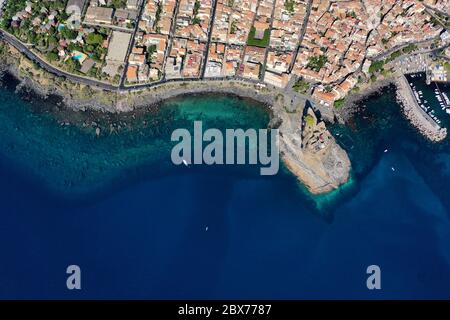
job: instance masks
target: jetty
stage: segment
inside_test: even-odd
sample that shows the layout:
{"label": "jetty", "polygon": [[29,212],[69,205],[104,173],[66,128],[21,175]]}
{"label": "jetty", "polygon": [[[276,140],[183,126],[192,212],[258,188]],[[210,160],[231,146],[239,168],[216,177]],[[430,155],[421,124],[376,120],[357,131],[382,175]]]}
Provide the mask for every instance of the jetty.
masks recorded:
{"label": "jetty", "polygon": [[415,94],[411,88],[405,76],[401,75],[396,79],[397,91],[397,101],[402,107],[406,117],[425,137],[434,142],[442,141],[447,135],[447,129],[442,127],[437,123],[437,119],[433,119],[426,111],[421,108]]}

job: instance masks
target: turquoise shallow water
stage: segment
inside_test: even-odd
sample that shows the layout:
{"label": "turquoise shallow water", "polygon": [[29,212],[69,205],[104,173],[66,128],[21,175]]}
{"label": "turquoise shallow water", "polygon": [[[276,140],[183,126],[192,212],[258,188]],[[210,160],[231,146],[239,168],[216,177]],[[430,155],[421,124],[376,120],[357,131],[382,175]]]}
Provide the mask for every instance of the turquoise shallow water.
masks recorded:
{"label": "turquoise shallow water", "polygon": [[[181,97],[166,102],[159,111],[152,108],[144,113],[120,116],[70,112],[59,107],[56,98],[41,102],[31,95],[14,93],[14,79],[6,78],[0,93],[0,252],[0,298],[388,298],[450,298],[450,229],[449,216],[450,148],[448,140],[438,145],[428,143],[404,121],[390,89],[361,103],[366,106],[353,118],[350,126],[333,125],[332,130],[352,159],[352,183],[333,194],[319,197],[311,197],[284,168],[275,176],[261,177],[256,166],[175,167],[170,162],[170,135],[174,128],[192,128],[193,120],[203,120],[206,127],[229,128],[265,128],[269,118],[262,107],[253,102],[228,96],[199,96]],[[79,293],[65,289],[65,268],[70,264],[79,264],[82,270],[83,289]],[[366,287],[366,267],[372,264],[380,265],[382,272],[382,291],[369,291]],[[432,101],[432,92],[417,80]],[[100,136],[96,137],[95,126],[102,128]]]}

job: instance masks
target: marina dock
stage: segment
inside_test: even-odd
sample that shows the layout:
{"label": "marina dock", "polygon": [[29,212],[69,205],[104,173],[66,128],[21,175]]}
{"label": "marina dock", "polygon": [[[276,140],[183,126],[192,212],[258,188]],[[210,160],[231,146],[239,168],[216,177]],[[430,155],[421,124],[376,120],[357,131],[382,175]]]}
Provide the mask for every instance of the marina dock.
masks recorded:
{"label": "marina dock", "polygon": [[397,100],[402,106],[405,115],[417,129],[429,139],[436,142],[445,139],[447,132],[447,128],[442,128],[438,122],[440,122],[436,117],[432,117],[426,111],[426,107],[419,104],[420,99],[418,93],[413,91],[404,75],[397,77]]}
{"label": "marina dock", "polygon": [[446,93],[442,92],[439,87],[437,83],[435,83],[436,88],[435,89],[435,95],[440,105],[442,110],[445,110],[449,115],[450,113],[450,100]]}

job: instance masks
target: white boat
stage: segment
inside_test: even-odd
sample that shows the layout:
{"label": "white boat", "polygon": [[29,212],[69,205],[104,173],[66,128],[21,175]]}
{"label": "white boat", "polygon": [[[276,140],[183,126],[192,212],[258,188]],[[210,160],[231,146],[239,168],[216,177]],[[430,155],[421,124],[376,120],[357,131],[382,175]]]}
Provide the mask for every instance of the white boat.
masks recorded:
{"label": "white boat", "polygon": [[182,161],[185,166],[188,166],[188,162],[184,159]]}
{"label": "white boat", "polygon": [[447,108],[446,111],[446,113],[450,114],[450,108]]}
{"label": "white boat", "polygon": [[390,168],[392,169],[390,170],[395,171],[395,168],[393,167]]}
{"label": "white boat", "polygon": [[205,231],[208,231],[209,227],[207,226],[206,225]]}
{"label": "white boat", "polygon": [[384,153],[387,153],[388,151],[388,149],[386,149],[385,148]]}
{"label": "white boat", "polygon": [[450,100],[447,95],[447,94],[443,92],[442,95],[443,98],[446,105],[450,105]]}

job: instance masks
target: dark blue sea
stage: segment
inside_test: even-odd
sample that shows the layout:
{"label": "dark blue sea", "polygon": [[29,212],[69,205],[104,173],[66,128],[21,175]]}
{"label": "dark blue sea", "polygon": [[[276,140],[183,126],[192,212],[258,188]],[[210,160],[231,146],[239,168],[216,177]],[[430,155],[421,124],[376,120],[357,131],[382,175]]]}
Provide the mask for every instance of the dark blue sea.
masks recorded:
{"label": "dark blue sea", "polygon": [[[269,120],[266,110],[255,102],[231,96],[198,95],[180,97],[141,111],[120,116],[91,112],[75,112],[66,110],[56,96],[41,100],[32,93],[16,90],[16,80],[5,74],[0,92],[0,299],[54,298],[69,299],[105,298],[192,299],[329,299],[344,298],[367,299],[410,299],[450,298],[450,138],[439,144],[428,143],[404,118],[395,100],[395,90],[390,87],[360,102],[360,109],[346,126],[332,125],[332,132],[352,158],[352,179],[347,185],[329,195],[317,197],[310,195],[284,167],[276,176],[260,176],[257,166],[174,166],[170,161],[170,135],[175,128],[192,128],[193,120],[201,120],[210,128],[266,128]],[[68,290],[66,269],[70,264],[81,267],[81,290]],[[377,264],[381,270],[381,290],[368,290],[366,267]],[[422,78],[409,79],[423,90],[425,98],[438,109],[433,85],[427,86]],[[441,111],[439,118],[450,128],[450,115]],[[97,138],[95,128],[102,129]],[[448,87],[440,86],[449,93]]]}

